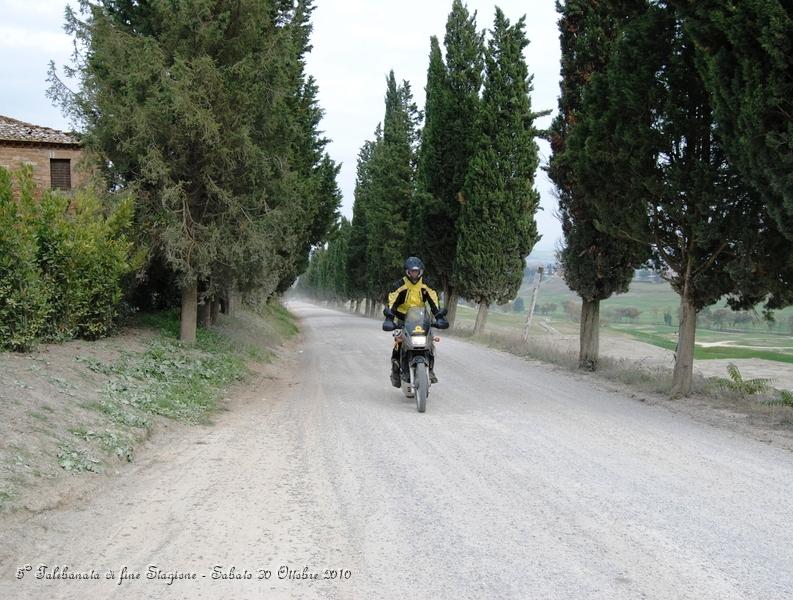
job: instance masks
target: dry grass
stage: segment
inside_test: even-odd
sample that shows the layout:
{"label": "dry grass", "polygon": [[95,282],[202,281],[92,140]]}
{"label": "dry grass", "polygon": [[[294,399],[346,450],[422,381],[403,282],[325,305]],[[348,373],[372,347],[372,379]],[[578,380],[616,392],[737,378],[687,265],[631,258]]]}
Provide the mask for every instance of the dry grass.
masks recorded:
{"label": "dry grass", "polygon": [[[736,368],[729,378],[707,377],[694,373],[691,396],[703,401],[714,409],[732,411],[746,415],[763,424],[788,428],[793,427],[793,394],[770,387],[746,385]],[[522,357],[558,366],[570,371],[580,373],[577,353],[545,342],[539,343],[531,338],[524,343],[519,335],[500,332],[473,336],[472,329],[462,326],[451,333],[456,337],[466,339]],[[670,368],[651,366],[636,360],[601,357],[597,371],[591,372],[591,376],[622,384],[635,393],[670,396],[674,371]]]}

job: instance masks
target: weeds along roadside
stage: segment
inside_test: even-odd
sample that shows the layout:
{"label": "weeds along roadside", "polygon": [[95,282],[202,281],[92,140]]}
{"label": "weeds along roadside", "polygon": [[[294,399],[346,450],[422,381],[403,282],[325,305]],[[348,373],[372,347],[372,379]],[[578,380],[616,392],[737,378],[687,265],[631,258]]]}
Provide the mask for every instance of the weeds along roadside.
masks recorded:
{"label": "weeds along roadside", "polygon": [[216,325],[198,331],[196,344],[189,348],[178,341],[179,322],[176,312],[137,315],[120,335],[95,342],[75,342],[47,347],[30,355],[0,353],[0,360],[8,364],[0,366],[0,384],[7,383],[1,410],[14,417],[0,427],[7,443],[0,445],[0,513],[29,505],[31,493],[47,481],[59,480],[67,473],[104,473],[134,460],[135,449],[157,425],[176,422],[188,425],[208,422],[231,385],[242,381],[262,365],[276,361],[278,345],[299,332],[294,319],[281,305],[267,304],[254,311],[240,311],[233,317],[221,315]]}
{"label": "weeds along roadside", "polygon": [[[793,426],[793,395],[790,391],[773,389],[771,380],[753,379],[744,379],[735,365],[730,365],[726,378],[716,377],[706,377],[695,373],[692,388],[692,395],[707,399],[714,404],[727,405],[733,409],[738,409],[754,415],[767,416],[773,425]],[[555,365],[571,372],[580,373],[577,354],[548,344],[541,344],[530,339],[525,343],[520,336],[501,333],[488,333],[474,337],[470,328],[459,328],[450,333],[455,337],[484,345],[521,357]],[[673,372],[672,368],[650,367],[629,359],[616,359],[608,357],[601,357],[597,371],[588,374],[608,381],[621,383],[638,392],[668,396],[672,388]]]}

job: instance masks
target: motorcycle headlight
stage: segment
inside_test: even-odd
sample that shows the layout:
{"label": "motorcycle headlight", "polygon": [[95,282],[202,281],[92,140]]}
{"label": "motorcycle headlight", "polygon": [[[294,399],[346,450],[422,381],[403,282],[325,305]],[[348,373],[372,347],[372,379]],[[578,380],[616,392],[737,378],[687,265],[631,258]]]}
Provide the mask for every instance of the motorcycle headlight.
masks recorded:
{"label": "motorcycle headlight", "polygon": [[425,346],[427,342],[427,336],[425,335],[415,335],[411,336],[411,342],[413,346]]}

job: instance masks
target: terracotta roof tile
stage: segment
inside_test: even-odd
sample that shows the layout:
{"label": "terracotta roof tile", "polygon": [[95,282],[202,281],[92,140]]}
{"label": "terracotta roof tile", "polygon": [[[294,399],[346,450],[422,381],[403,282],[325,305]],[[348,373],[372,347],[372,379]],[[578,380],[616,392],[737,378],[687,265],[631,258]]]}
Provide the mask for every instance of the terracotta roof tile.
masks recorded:
{"label": "terracotta roof tile", "polygon": [[71,134],[61,131],[20,121],[6,116],[0,115],[0,141],[9,141],[39,143],[62,144],[79,144],[77,137]]}

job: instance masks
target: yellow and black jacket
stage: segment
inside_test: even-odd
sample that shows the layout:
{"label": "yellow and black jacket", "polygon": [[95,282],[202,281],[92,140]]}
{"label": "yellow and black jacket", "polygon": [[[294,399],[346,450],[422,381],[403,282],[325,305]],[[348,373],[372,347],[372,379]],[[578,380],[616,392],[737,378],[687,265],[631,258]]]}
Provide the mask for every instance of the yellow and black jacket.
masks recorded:
{"label": "yellow and black jacket", "polygon": [[439,301],[437,293],[423,281],[423,276],[414,285],[406,275],[399,281],[394,284],[395,289],[388,294],[386,303],[389,308],[394,311],[398,318],[404,320],[408,309],[412,307],[423,307],[427,302],[433,315],[437,313],[439,309]]}

